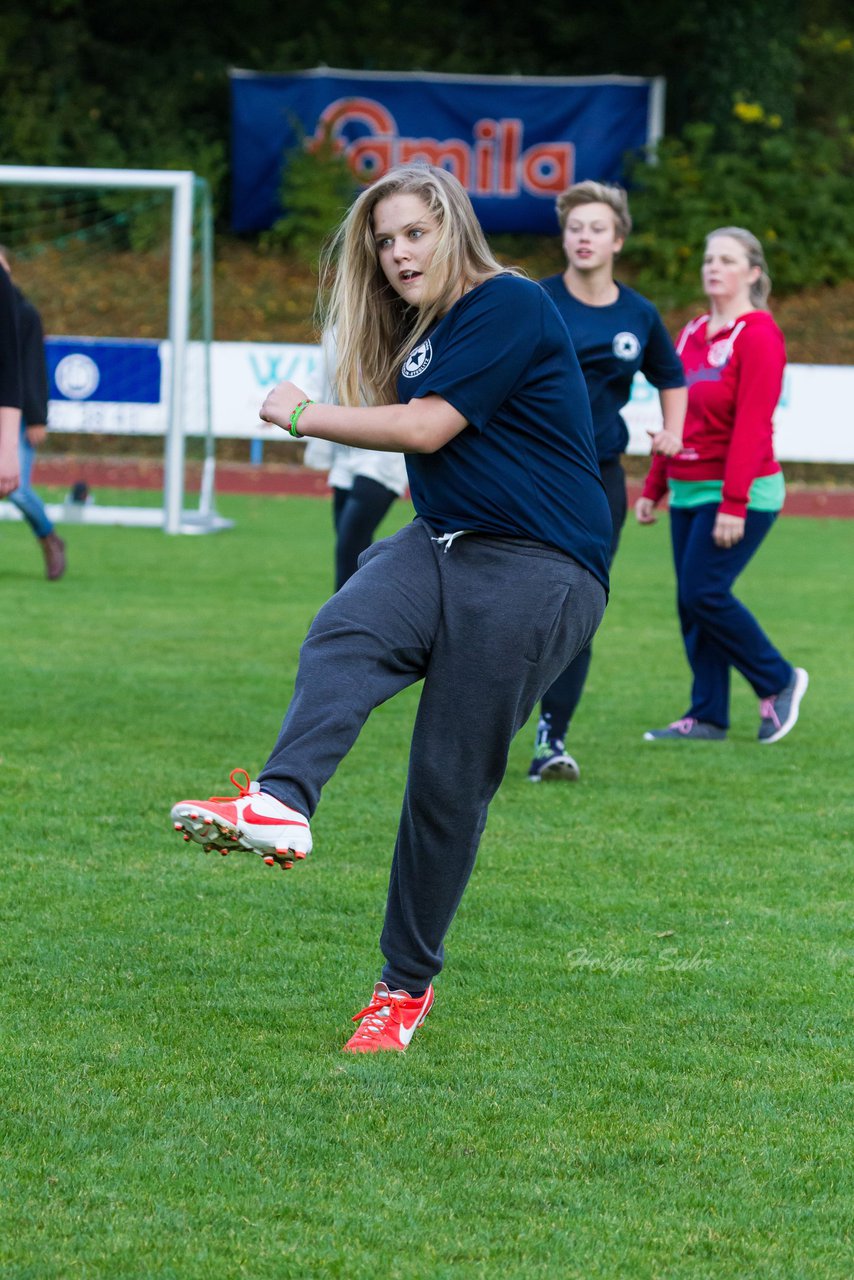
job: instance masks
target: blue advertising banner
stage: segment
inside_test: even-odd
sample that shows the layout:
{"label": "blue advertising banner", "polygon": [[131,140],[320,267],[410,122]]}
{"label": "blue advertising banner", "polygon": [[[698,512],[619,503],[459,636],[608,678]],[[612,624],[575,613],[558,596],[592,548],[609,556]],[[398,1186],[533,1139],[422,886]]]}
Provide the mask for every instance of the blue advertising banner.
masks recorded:
{"label": "blue advertising banner", "polygon": [[131,339],[56,338],[48,337],[45,344],[49,381],[49,397],[53,401],[148,404],[159,404],[161,397],[161,367],[160,344],[157,340]]}
{"label": "blue advertising banner", "polygon": [[557,78],[466,76],[419,73],[364,73],[319,68],[286,76],[234,70],[230,73],[232,104],[232,225],[237,232],[266,229],[281,215],[280,190],[284,157],[304,140],[309,147],[328,134],[348,160],[354,174],[354,192],[396,164],[424,161],[450,169],[467,189],[486,232],[556,232],[554,198],[571,183],[582,180],[621,181],[626,152],[636,152],[659,139],[663,117],[664,80],[631,77]]}

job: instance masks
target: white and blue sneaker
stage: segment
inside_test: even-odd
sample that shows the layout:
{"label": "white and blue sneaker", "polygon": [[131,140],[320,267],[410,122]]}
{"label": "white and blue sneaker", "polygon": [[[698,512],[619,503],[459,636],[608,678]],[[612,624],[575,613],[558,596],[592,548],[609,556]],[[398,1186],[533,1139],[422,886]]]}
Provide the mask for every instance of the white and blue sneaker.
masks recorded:
{"label": "white and blue sneaker", "polygon": [[758,732],[758,742],[765,744],[774,743],[788,734],[794,726],[798,719],[800,703],[809,683],[809,676],[805,669],[795,668],[791,680],[779,694],[760,700],[760,724]]}
{"label": "white and blue sneaker", "polygon": [[685,716],[663,728],[645,731],[643,737],[646,741],[669,740],[699,740],[712,741],[725,740],[728,731],[711,723],[701,721],[689,716]]}

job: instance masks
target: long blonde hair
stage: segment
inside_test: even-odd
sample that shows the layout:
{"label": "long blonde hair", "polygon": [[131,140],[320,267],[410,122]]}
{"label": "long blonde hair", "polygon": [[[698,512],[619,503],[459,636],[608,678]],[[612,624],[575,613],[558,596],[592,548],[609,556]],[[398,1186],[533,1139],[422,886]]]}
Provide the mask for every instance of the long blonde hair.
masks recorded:
{"label": "long blonde hair", "polygon": [[[318,318],[322,331],[335,330],[337,346],[336,388],[341,405],[395,403],[397,371],[412,348],[457,299],[461,284],[465,290],[506,271],[522,274],[499,263],[490,250],[464,186],[445,169],[421,164],[394,168],[359,195],[323,253]],[[380,266],[374,237],[373,212],[379,201],[396,194],[411,194],[421,199],[438,225],[438,237],[431,265],[432,294],[422,307],[411,307],[391,288]]]}

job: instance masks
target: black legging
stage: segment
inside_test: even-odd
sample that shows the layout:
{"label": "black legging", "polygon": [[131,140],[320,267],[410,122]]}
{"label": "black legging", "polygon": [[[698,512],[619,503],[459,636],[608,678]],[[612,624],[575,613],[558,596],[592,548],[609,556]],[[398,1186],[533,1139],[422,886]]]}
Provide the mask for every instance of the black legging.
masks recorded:
{"label": "black legging", "polygon": [[379,482],[363,476],[356,476],[351,489],[334,488],[333,518],[336,535],[335,563],[336,591],[356,572],[358,557],[372,542],[376,529],[390,508],[397,494]]}
{"label": "black legging", "polygon": [[[587,645],[551,686],[542,699],[541,715],[550,719],[550,736],[562,740],[565,736],[571,719],[580,701],[590,665],[592,654],[591,646]],[[610,510],[613,528],[609,564],[613,563],[627,513],[627,499],[625,473],[618,457],[599,464]]]}

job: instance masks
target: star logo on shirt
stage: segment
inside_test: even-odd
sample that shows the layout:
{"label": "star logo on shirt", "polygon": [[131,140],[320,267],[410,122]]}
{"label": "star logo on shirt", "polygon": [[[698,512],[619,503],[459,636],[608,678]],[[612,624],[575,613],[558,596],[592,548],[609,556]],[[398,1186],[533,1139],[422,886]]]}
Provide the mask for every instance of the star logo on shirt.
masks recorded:
{"label": "star logo on shirt", "polygon": [[430,340],[428,339],[413,349],[405,360],[402,371],[403,376],[407,378],[414,378],[421,375],[431,363],[433,354]]}
{"label": "star logo on shirt", "polygon": [[640,354],[641,345],[639,339],[633,332],[624,331],[615,335],[612,344],[612,351],[617,358],[628,361],[633,360]]}

